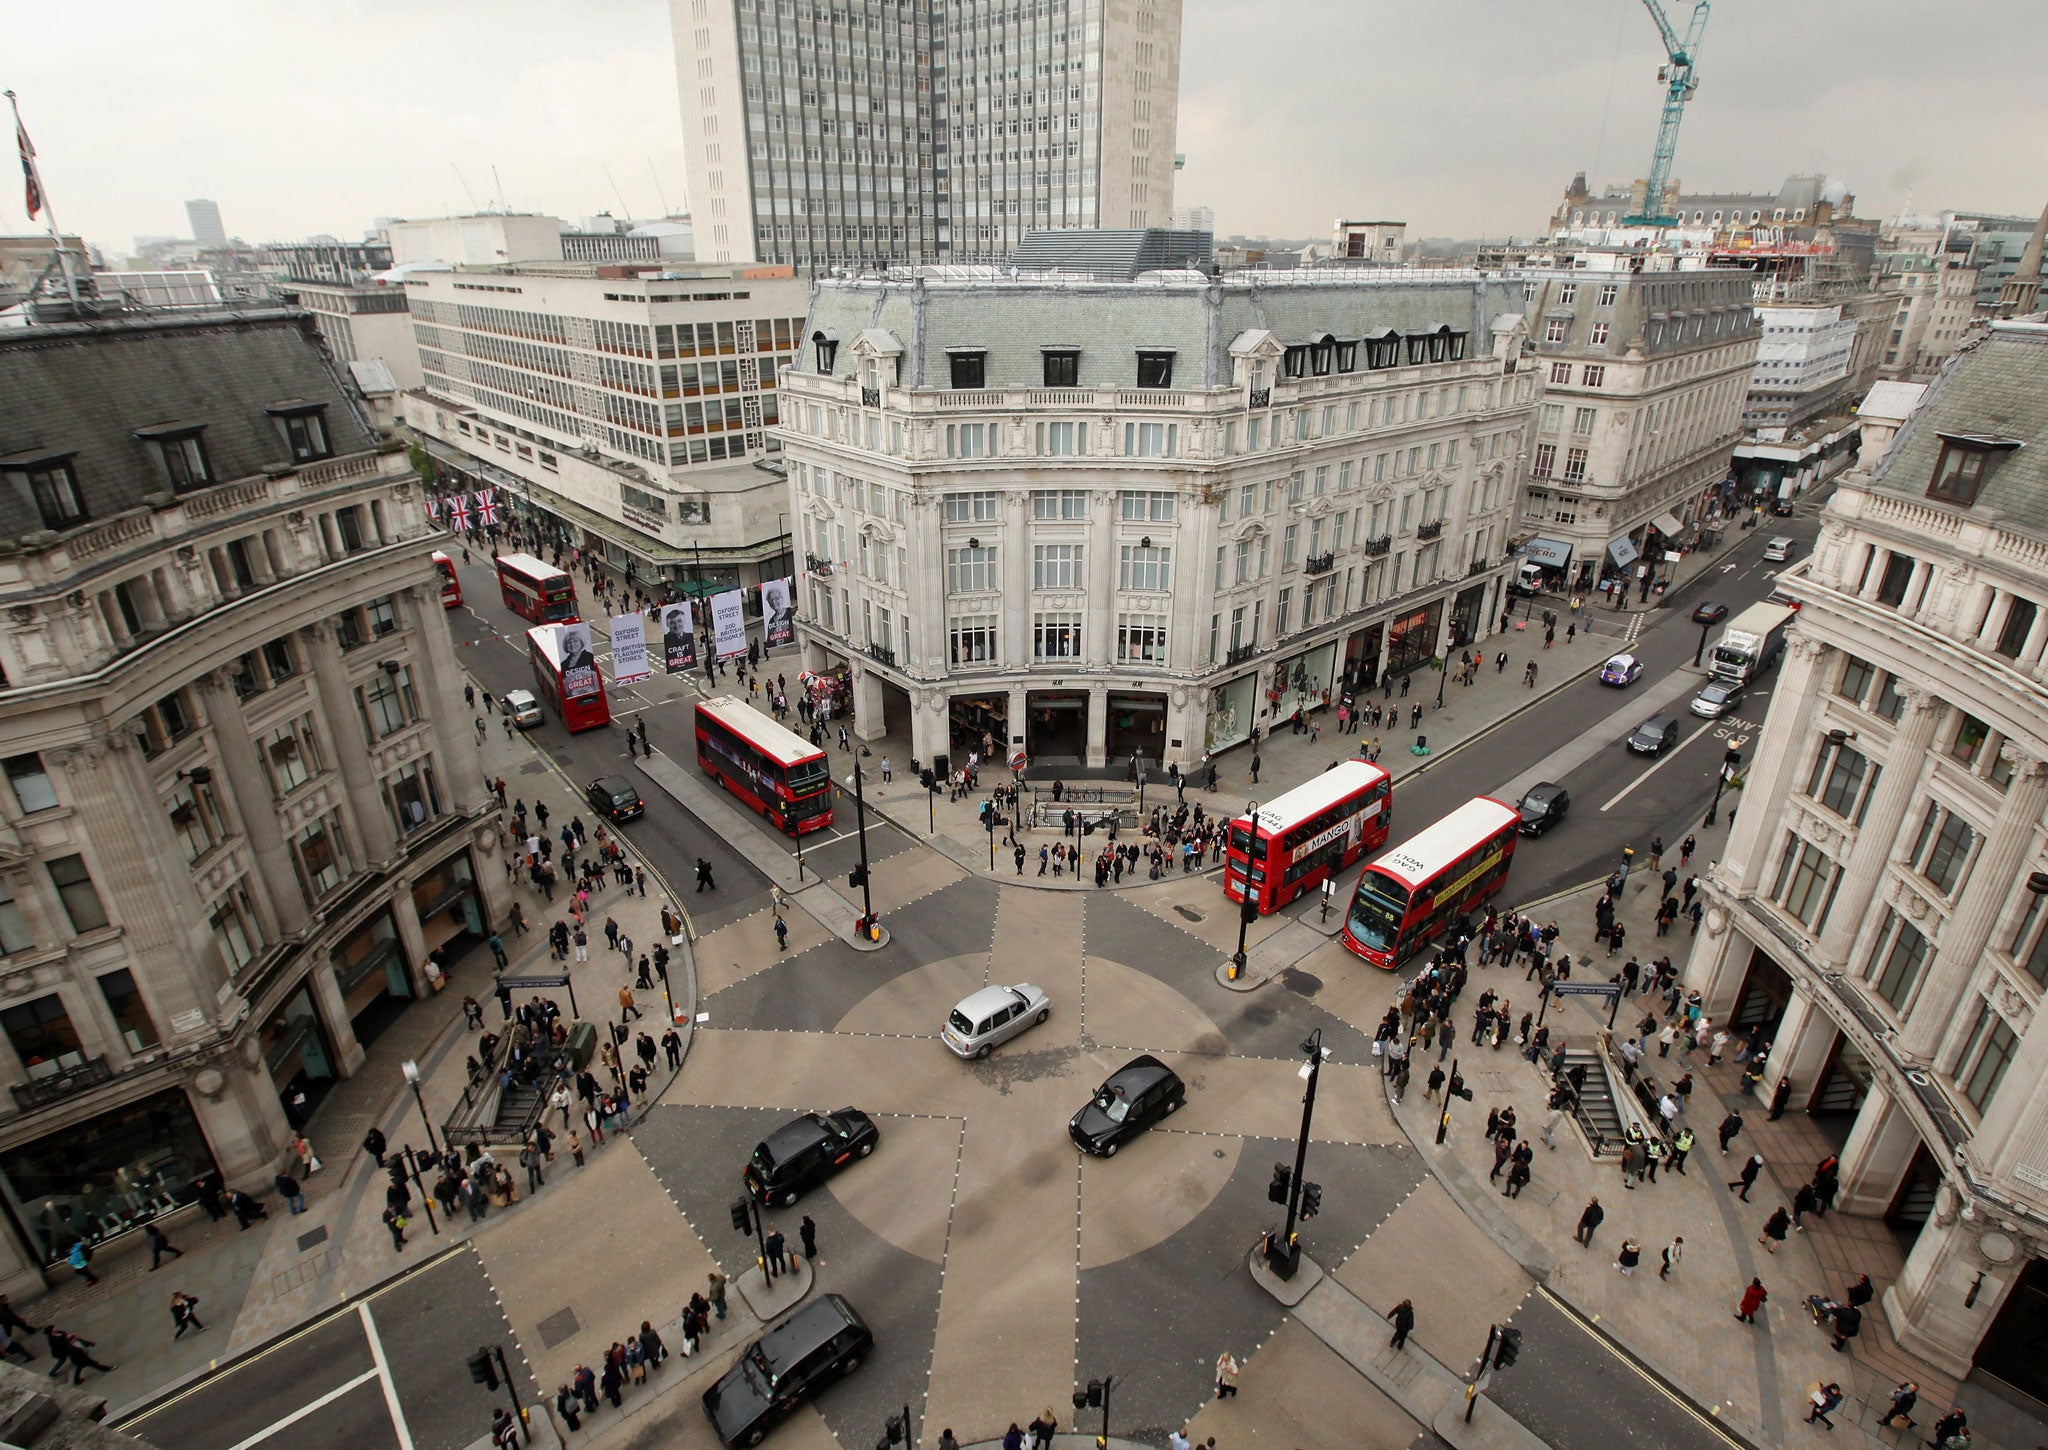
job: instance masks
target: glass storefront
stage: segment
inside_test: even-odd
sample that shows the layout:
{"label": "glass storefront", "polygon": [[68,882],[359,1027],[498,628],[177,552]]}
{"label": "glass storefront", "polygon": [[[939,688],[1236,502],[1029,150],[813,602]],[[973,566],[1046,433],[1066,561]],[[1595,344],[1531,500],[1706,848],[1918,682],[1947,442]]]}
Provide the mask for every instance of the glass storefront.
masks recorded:
{"label": "glass storefront", "polygon": [[1484,623],[1483,611],[1487,584],[1481,583],[1467,587],[1456,596],[1452,612],[1453,648],[1464,648],[1478,639]]}
{"label": "glass storefront", "polygon": [[336,1077],[332,1054],[314,1010],[309,989],[302,987],[265,1023],[259,1039],[266,1066],[292,1126],[302,1127],[312,1109],[333,1085]]}
{"label": "glass storefront", "polygon": [[181,1090],[171,1089],[0,1155],[0,1184],[12,1215],[45,1263],[60,1262],[79,1239],[93,1246],[193,1201],[195,1182],[215,1170],[214,1160],[190,1103]]}
{"label": "glass storefront", "polygon": [[1247,740],[1255,723],[1258,675],[1253,671],[1213,688],[1207,714],[1205,751],[1214,753]]}
{"label": "glass storefront", "polygon": [[402,1003],[415,994],[407,970],[403,946],[389,908],[377,913],[337,946],[332,955],[337,984],[359,1043],[366,1046],[385,1023],[386,1013],[373,1011],[392,998]]}
{"label": "glass storefront", "polygon": [[413,885],[412,897],[427,950],[440,953],[439,959],[444,968],[489,936],[476,889],[473,864],[469,852],[463,851],[435,865]]}
{"label": "glass storefront", "polygon": [[1108,717],[1106,747],[1110,765],[1126,765],[1135,754],[1150,762],[1151,773],[1157,773],[1165,745],[1166,697],[1160,694],[1111,692],[1107,698]]}
{"label": "glass storefront", "polygon": [[1346,642],[1344,677],[1345,687],[1355,692],[1369,687],[1377,681],[1384,625],[1374,624],[1351,635]]}
{"label": "glass storefront", "polygon": [[1306,713],[1322,705],[1324,692],[1332,688],[1337,645],[1334,641],[1282,662],[1278,668],[1277,679],[1283,682],[1282,697],[1275,711],[1276,726],[1297,708]]}
{"label": "glass storefront", "polygon": [[1385,672],[1394,675],[1411,673],[1435,657],[1441,640],[1442,599],[1436,599],[1425,607],[1387,622],[1388,642]]}
{"label": "glass storefront", "polygon": [[1033,691],[1027,697],[1028,736],[1027,752],[1034,761],[1049,757],[1084,757],[1087,741],[1089,695],[1083,692]]}
{"label": "glass storefront", "polygon": [[998,760],[1008,760],[1010,738],[1008,715],[1009,697],[1007,692],[983,696],[954,695],[948,702],[948,723],[951,760],[963,762],[968,751],[978,752],[985,763],[993,756]]}

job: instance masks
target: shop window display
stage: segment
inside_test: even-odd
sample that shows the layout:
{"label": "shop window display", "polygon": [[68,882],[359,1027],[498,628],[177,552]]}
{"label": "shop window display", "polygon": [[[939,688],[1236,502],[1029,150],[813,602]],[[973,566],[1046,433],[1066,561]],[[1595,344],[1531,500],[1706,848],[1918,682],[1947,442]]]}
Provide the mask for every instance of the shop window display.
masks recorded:
{"label": "shop window display", "polygon": [[0,1155],[0,1179],[15,1217],[47,1264],[61,1261],[79,1239],[94,1246],[194,1200],[198,1181],[216,1169],[197,1119],[182,1091],[172,1089],[75,1125]]}

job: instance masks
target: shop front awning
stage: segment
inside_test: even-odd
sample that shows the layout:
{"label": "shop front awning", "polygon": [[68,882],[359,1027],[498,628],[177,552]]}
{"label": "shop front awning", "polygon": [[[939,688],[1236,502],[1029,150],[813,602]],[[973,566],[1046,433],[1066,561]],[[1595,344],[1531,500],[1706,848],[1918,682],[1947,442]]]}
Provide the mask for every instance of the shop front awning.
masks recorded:
{"label": "shop front awning", "polygon": [[1628,536],[1622,535],[1610,541],[1607,547],[1607,553],[1617,566],[1625,568],[1632,564],[1639,556],[1639,549]]}
{"label": "shop front awning", "polygon": [[1564,569],[1568,567],[1573,548],[1571,543],[1540,537],[1531,540],[1522,547],[1521,554],[1526,559],[1548,568]]}
{"label": "shop front awning", "polygon": [[1657,516],[1653,521],[1653,525],[1667,540],[1678,536],[1683,527],[1672,512],[1666,512]]}

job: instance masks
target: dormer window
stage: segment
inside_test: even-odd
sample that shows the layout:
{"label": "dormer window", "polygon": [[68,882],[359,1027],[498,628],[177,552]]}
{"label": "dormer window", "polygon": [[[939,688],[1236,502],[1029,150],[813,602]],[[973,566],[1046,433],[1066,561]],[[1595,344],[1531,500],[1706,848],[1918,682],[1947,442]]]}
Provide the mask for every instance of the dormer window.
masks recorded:
{"label": "dormer window", "polygon": [[979,390],[985,386],[985,374],[986,352],[978,349],[958,349],[949,351],[950,385],[954,390]]}
{"label": "dormer window", "polygon": [[1335,343],[1336,369],[1339,373],[1350,373],[1356,371],[1358,344],[1354,341]]}
{"label": "dormer window", "polygon": [[277,421],[283,433],[292,463],[305,463],[333,456],[332,449],[324,418],[326,404],[295,399],[271,404],[265,411]]}
{"label": "dormer window", "polygon": [[155,452],[174,493],[216,483],[203,442],[205,424],[184,422],[164,424],[137,430],[135,436]]}
{"label": "dormer window", "polygon": [[1943,443],[1927,493],[1930,498],[1966,507],[1974,504],[1984,484],[2007,455],[2022,446],[2019,440],[1946,433],[1937,435]]}
{"label": "dormer window", "polygon": [[837,338],[823,331],[814,332],[812,339],[815,371],[820,375],[831,375],[835,367],[838,342]]}
{"label": "dormer window", "polygon": [[1050,388],[1070,388],[1078,386],[1078,371],[1079,351],[1074,349],[1049,349],[1042,350],[1043,372],[1043,386]]}
{"label": "dormer window", "polygon": [[1165,350],[1145,350],[1137,352],[1136,367],[1136,384],[1137,388],[1162,389],[1172,388],[1172,376],[1175,352]]}
{"label": "dormer window", "polygon": [[14,487],[28,490],[45,528],[54,530],[66,528],[87,521],[89,515],[72,465],[73,453],[38,451],[0,458],[0,470]]}

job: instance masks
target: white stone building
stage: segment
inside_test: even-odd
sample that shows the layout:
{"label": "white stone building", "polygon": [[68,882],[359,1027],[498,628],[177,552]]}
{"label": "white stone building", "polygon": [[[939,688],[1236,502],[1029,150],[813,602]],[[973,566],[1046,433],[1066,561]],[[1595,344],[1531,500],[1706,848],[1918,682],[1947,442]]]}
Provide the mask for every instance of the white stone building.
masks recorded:
{"label": "white stone building", "polygon": [[1977,1367],[2042,1398],[2048,1383],[2036,1336],[2048,1285],[2048,1033],[2036,1022],[2048,993],[2048,442],[2048,324],[1999,324],[1951,358],[1882,460],[1846,473],[1828,506],[1811,564],[1783,582],[1803,606],[1739,795],[1738,826],[1706,877],[1707,916],[1686,972],[1715,1021],[1741,1030],[1759,1023],[1772,1041],[1763,1090],[1789,1077],[1791,1109],[1831,1121],[1841,1154],[1842,1207],[1882,1218],[1912,1242],[1903,1273],[1881,1300],[1900,1343],[1955,1375]]}
{"label": "white stone building", "polygon": [[1497,625],[1514,499],[1539,381],[1524,355],[1523,284],[1456,271],[1334,270],[1216,278],[1185,271],[1104,284],[948,269],[945,273],[819,283],[800,367],[785,378],[784,444],[805,569],[800,636],[810,668],[848,670],[862,736],[907,727],[920,761],[981,745],[983,733],[1035,757],[1194,763],[1332,691],[1424,669],[1437,654],[1486,637]]}
{"label": "white stone building", "polygon": [[1029,230],[1066,227],[1148,228],[1165,226],[1172,214],[1182,0],[1069,0],[1031,5],[948,3],[907,7],[884,0],[844,0],[829,7],[746,0],[669,0],[697,256],[721,262],[780,261],[811,271],[838,265],[1002,261]]}
{"label": "white stone building", "polygon": [[678,593],[712,592],[788,575],[790,522],[782,473],[774,463],[781,379],[795,359],[808,289],[784,267],[559,264],[409,273],[404,282],[425,385],[405,402],[406,420],[464,487],[493,487],[515,515],[552,537],[591,549],[644,585],[673,585]]}
{"label": "white stone building", "polygon": [[0,331],[0,599],[9,609],[0,665],[0,1072],[12,1099],[0,1122],[0,1290],[31,1292],[77,1238],[97,1243],[189,1202],[203,1174],[260,1187],[285,1157],[293,1119],[365,1062],[365,1047],[429,986],[429,961],[480,949],[507,906],[478,759],[429,555],[433,545],[417,479],[402,450],[371,435],[301,313],[270,305],[105,315]]}
{"label": "white stone building", "polygon": [[1529,283],[1529,342],[1541,365],[1544,386],[1523,508],[1524,551],[1575,589],[1592,588],[1605,576],[1631,577],[1643,557],[1691,544],[1697,524],[1720,508],[1731,449],[1740,437],[1746,392],[1760,336],[1747,271],[1674,266],[1676,259],[1617,251],[1588,249],[1558,255],[1555,266],[1516,272]]}

